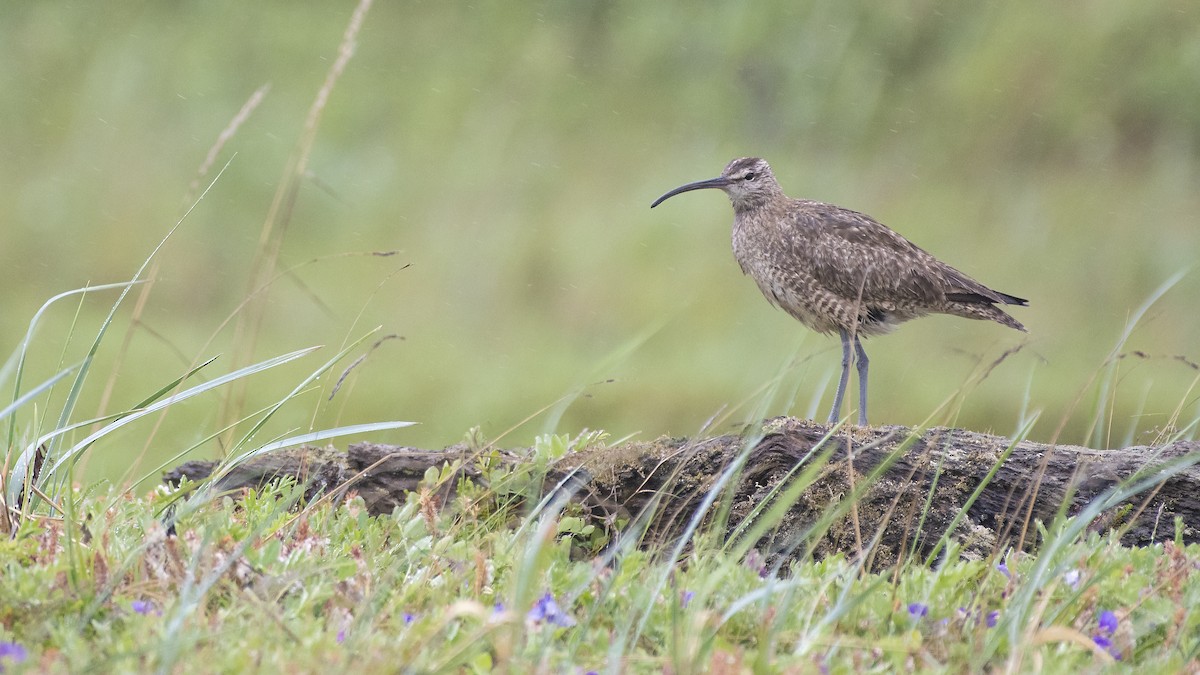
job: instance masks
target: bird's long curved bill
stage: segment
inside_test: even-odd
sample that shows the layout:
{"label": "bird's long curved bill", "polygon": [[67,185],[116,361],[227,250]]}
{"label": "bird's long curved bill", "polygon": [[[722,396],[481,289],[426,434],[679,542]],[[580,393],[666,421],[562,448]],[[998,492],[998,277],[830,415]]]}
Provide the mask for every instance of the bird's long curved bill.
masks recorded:
{"label": "bird's long curved bill", "polygon": [[700,189],[715,188],[720,189],[728,186],[730,182],[728,178],[724,177],[718,177],[716,178],[698,181],[681,186],[670,191],[661,196],[650,205],[652,209],[670,197],[686,192]]}

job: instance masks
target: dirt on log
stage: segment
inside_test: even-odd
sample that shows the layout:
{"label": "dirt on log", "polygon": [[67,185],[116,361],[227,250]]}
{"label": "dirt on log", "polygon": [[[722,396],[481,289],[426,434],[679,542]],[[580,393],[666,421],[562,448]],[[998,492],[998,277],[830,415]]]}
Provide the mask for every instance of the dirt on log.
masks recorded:
{"label": "dirt on log", "polygon": [[[728,502],[727,536],[749,529],[747,519],[767,513],[758,506],[787,496],[786,512],[754,544],[769,563],[842,552],[852,557],[864,553],[871,568],[883,569],[912,554],[927,555],[948,530],[966,557],[981,558],[1011,546],[1035,547],[1033,520],[1049,521],[1065,505],[1067,515],[1076,515],[1111,488],[1134,477],[1152,477],[1148,489],[1108,509],[1090,525],[1096,531],[1116,530],[1125,545],[1139,546],[1180,536],[1185,543],[1200,542],[1200,443],[1189,441],[1104,451],[1071,446],[1054,446],[956,429],[863,428],[847,427],[831,432],[829,426],[792,418],[775,418],[744,434],[701,439],[665,439],[586,449],[568,454],[552,466],[543,491],[562,490],[605,528],[623,518],[632,523],[648,513],[647,540],[671,541],[681,534],[731,465],[744,458],[742,469],[723,485]],[[223,491],[255,487],[284,476],[307,484],[307,494],[359,495],[374,514],[389,513],[419,486],[428,469],[462,459],[458,477],[479,482],[478,453],[462,445],[436,450],[362,443],[349,446],[348,452],[314,448],[269,454],[245,463],[217,482]],[[165,474],[166,483],[205,479],[217,465],[213,462],[188,462]],[[446,482],[438,495],[443,502],[453,497],[455,480]],[[500,461],[518,463],[528,453],[500,452]],[[807,484],[791,482],[812,468]]]}

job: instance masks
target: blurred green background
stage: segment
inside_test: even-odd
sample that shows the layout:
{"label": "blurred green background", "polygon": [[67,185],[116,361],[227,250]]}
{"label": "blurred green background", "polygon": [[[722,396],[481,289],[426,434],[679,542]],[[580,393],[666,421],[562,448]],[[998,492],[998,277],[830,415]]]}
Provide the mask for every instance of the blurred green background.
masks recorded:
{"label": "blurred green background", "polygon": [[[332,93],[281,251],[280,268],[299,267],[271,288],[256,359],[316,343],[330,346],[321,355],[248,381],[247,412],[281,397],[345,341],[377,325],[405,339],[386,342],[356,369],[331,403],[310,392],[262,432],[261,442],[292,430],[393,419],[416,420],[421,426],[372,436],[373,440],[436,447],[455,442],[475,424],[491,439],[570,392],[582,393],[505,436],[502,445],[525,443],[542,430],[691,435],[717,414],[723,432],[757,413],[825,416],[841,351],[835,339],[814,335],[765,302],[729,252],[731,209],[719,192],[694,193],[649,210],[653,198],[684,182],[714,176],[734,156],[763,155],[791,195],[829,201],[870,214],[993,288],[1031,299],[1012,313],[1031,329],[1027,345],[967,394],[955,424],[1010,434],[1028,411],[1044,411],[1032,436],[1046,440],[1065,418],[1064,442],[1085,441],[1097,387],[1088,387],[1134,311],[1170,277],[1193,268],[1200,243],[1200,6],[1193,2],[1086,3],[916,2],[877,3],[378,2],[366,17],[355,57]],[[201,358],[223,354],[206,377],[232,370],[233,330],[221,324],[245,299],[264,218],[312,101],[334,59],[353,3],[352,2],[7,3],[0,12],[4,133],[0,134],[0,239],[4,305],[0,344],[13,352],[36,309],[51,295],[80,286],[128,279],[184,210],[185,195],[211,145],[252,92],[269,82],[269,94],[220,155],[231,166],[160,253],[155,286],[137,326],[128,302],[104,343],[77,418],[94,414],[106,380],[115,372],[112,409],[135,404]],[[1025,338],[998,325],[933,316],[871,343],[873,424],[919,424],[984,365]],[[1107,444],[1144,439],[1182,406],[1182,425],[1197,419],[1195,371],[1175,355],[1200,362],[1199,276],[1191,271],[1151,308],[1126,347],[1152,357],[1124,359],[1114,385]],[[159,424],[137,424],[92,450],[87,471],[117,477],[134,461],[150,466],[211,433],[220,425],[220,397],[209,395],[180,406]],[[30,384],[82,356],[116,294],[55,306],[31,348]],[[27,411],[20,420],[25,439],[53,425]],[[781,374],[781,393],[766,402],[759,389]]]}

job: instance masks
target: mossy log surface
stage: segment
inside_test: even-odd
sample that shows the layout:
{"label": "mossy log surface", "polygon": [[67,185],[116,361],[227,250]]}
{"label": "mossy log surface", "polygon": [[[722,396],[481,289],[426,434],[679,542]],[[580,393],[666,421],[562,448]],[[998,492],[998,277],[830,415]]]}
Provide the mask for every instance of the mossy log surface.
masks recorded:
{"label": "mossy log surface", "polygon": [[[776,418],[745,434],[699,439],[663,439],[573,451],[553,465],[543,490],[563,489],[604,527],[648,512],[647,538],[668,541],[681,534],[730,465],[749,448],[742,470],[725,487],[729,510],[726,531],[732,535],[764,500],[777,499],[807,467],[816,467],[815,479],[789,498],[785,513],[754,545],[767,560],[867,552],[871,568],[883,568],[912,553],[926,555],[949,528],[965,557],[983,557],[1010,546],[1036,547],[1036,532],[1029,517],[1049,521],[1063,507],[1070,516],[1078,513],[1113,486],[1136,475],[1149,476],[1170,463],[1200,459],[1200,443],[1188,441],[1103,451],[1071,446],[1054,446],[956,429],[935,428],[917,432],[904,427],[844,428],[831,433],[827,425],[791,418]],[[325,447],[264,455],[240,466],[219,481],[220,489],[237,491],[287,476],[308,484],[307,494],[360,495],[373,514],[389,513],[417,489],[428,469],[461,459],[460,477],[482,481],[475,451],[460,445],[438,450],[360,443],[343,452]],[[1139,546],[1180,536],[1185,543],[1200,542],[1200,466],[1194,464],[1159,475],[1150,488],[1101,514],[1092,524],[1092,529],[1119,531],[1123,544]],[[215,462],[187,462],[166,474],[167,483],[207,478]],[[499,461],[517,463],[528,453],[502,450]],[[437,496],[443,502],[453,497],[454,481],[448,481]]]}

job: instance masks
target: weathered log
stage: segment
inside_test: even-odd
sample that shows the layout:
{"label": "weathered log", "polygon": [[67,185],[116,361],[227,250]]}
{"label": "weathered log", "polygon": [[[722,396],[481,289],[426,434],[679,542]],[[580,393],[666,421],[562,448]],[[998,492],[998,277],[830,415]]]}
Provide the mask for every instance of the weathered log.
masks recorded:
{"label": "weathered log", "polygon": [[[1116,484],[1176,460],[1192,462],[1092,521],[1094,529],[1117,529],[1125,545],[1139,546],[1180,536],[1187,544],[1200,539],[1200,443],[1188,441],[1107,451],[1022,441],[1000,462],[1012,442],[1006,438],[956,429],[937,428],[918,432],[903,427],[843,428],[830,435],[829,426],[790,418],[777,418],[746,434],[694,440],[671,438],[573,451],[553,465],[542,492],[559,487],[608,526],[620,515],[632,520],[648,512],[647,537],[651,540],[672,540],[682,532],[726,470],[749,447],[742,470],[725,487],[729,508],[725,534],[732,534],[766,499],[777,497],[808,466],[818,467],[814,480],[797,494],[783,516],[753,545],[769,560],[788,560],[810,555],[869,553],[872,568],[887,567],[911,553],[927,555],[950,527],[963,556],[982,557],[1012,545],[1035,546],[1032,520],[1050,520],[1061,508],[1074,515]],[[308,449],[254,459],[219,481],[222,489],[253,487],[286,475],[309,483],[309,493],[336,491],[338,498],[352,491],[362,497],[373,514],[387,513],[403,502],[431,468],[462,459],[458,476],[479,482],[478,454],[463,445],[439,451],[361,443],[342,453]],[[167,482],[204,478],[214,463],[190,462],[166,474]],[[491,462],[518,463],[523,453],[492,454]],[[441,487],[440,498],[452,498],[454,480]],[[971,496],[995,467],[995,473],[968,507]],[[840,509],[835,518],[822,520],[833,509]]]}

